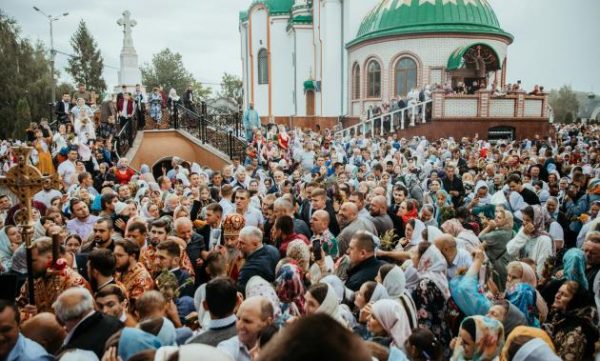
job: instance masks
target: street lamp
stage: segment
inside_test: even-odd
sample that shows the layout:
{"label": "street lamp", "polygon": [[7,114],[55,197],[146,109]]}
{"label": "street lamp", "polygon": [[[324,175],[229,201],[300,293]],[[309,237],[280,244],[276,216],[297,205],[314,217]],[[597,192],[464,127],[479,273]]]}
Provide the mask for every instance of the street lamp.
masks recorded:
{"label": "street lamp", "polygon": [[53,44],[53,22],[58,20],[69,15],[68,11],[57,16],[49,15],[44,12],[36,6],[33,6],[33,9],[41,14],[48,19],[50,27],[50,50],[51,80],[51,106],[53,106],[56,98],[55,91],[56,83],[54,78],[55,74],[54,68],[56,51]]}

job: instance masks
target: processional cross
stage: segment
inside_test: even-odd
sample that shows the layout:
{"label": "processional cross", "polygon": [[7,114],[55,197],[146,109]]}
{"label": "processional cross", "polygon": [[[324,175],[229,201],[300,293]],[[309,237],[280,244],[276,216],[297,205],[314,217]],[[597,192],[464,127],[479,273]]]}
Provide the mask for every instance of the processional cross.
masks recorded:
{"label": "processional cross", "polygon": [[[32,200],[34,195],[42,189],[42,186],[45,181],[55,181],[55,178],[48,176],[43,176],[39,170],[30,164],[29,157],[32,151],[31,147],[21,146],[12,148],[12,152],[18,158],[18,163],[9,169],[6,176],[0,177],[0,185],[4,185],[15,194],[24,208],[17,215],[17,222],[21,228],[22,237],[26,246],[26,253],[28,277],[29,303],[35,305],[34,286],[34,281],[32,265],[32,253],[31,244],[34,228],[32,209]],[[53,253],[53,260],[56,261],[57,255]]]}

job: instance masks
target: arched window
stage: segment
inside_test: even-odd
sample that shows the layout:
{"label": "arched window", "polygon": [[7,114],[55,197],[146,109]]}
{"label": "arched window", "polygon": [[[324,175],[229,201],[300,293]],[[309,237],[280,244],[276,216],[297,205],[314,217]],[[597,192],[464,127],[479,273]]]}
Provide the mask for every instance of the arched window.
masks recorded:
{"label": "arched window", "polygon": [[406,96],[410,90],[417,86],[417,65],[415,61],[411,58],[405,57],[398,60],[395,66],[395,96]]}
{"label": "arched window", "polygon": [[381,98],[381,67],[379,63],[375,60],[371,60],[367,66],[367,98]]}
{"label": "arched window", "polygon": [[268,67],[268,55],[267,50],[263,48],[259,51],[258,56],[258,84],[268,84],[269,82]]}
{"label": "arched window", "polygon": [[356,62],[353,68],[352,87],[352,99],[355,100],[361,99],[360,98],[361,79],[360,72],[360,67]]}

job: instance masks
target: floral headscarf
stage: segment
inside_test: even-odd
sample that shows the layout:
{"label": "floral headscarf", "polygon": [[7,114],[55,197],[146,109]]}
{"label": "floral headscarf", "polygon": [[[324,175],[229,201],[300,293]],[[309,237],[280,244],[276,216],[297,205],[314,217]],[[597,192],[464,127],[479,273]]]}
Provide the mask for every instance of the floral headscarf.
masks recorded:
{"label": "floral headscarf", "polygon": [[[501,352],[504,342],[504,330],[501,322],[486,316],[472,316],[465,319],[461,324],[461,329],[465,330],[472,336],[475,343],[474,351],[472,356],[469,360],[475,361],[492,360],[496,358]],[[462,345],[462,341],[459,340],[451,360],[458,361],[466,360],[464,353],[464,349]]]}
{"label": "floral headscarf", "polygon": [[572,248],[567,251],[563,257],[563,268],[564,278],[568,280],[577,282],[580,285],[587,290],[589,287],[585,272],[585,268],[586,264],[584,252],[577,248]]}
{"label": "floral headscarf", "polygon": [[527,319],[530,326],[539,327],[540,323],[537,317],[538,313],[536,302],[537,294],[536,289],[530,285],[525,283],[519,283],[511,290],[507,291],[506,298],[522,312]]}
{"label": "floral headscarf", "polygon": [[290,313],[297,313],[297,315],[303,315],[305,308],[305,298],[304,300],[305,288],[302,276],[302,272],[296,264],[289,263],[282,265],[276,276],[275,287],[276,285],[276,293],[282,303],[295,305],[296,310],[295,310]]}
{"label": "floral headscarf", "polygon": [[442,293],[446,301],[450,296],[449,286],[446,274],[447,270],[447,263],[445,258],[436,246],[431,245],[420,258],[417,270],[420,279],[430,279],[438,288]]}

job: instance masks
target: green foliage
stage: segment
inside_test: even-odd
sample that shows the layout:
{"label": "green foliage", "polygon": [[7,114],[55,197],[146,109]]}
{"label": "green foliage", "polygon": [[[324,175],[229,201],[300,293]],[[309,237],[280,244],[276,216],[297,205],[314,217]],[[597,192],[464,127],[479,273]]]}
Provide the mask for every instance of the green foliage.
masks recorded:
{"label": "green foliage", "polygon": [[21,38],[20,29],[15,21],[0,10],[0,125],[0,138],[23,137],[25,129],[30,121],[37,121],[43,117],[50,117],[51,80],[49,63],[46,57],[46,51],[41,43],[33,44],[27,39]]}
{"label": "green foliage", "polygon": [[85,22],[81,19],[78,28],[71,38],[71,43],[76,57],[68,60],[69,66],[64,69],[73,77],[75,83],[82,83],[86,84],[87,89],[91,91],[94,90],[99,94],[106,90],[107,86],[102,76],[103,67],[103,59],[94,39],[88,30]]}
{"label": "green foliage", "polygon": [[191,73],[183,66],[182,55],[176,52],[174,54],[170,49],[166,48],[153,56],[151,63],[147,63],[141,67],[142,77],[142,82],[149,91],[156,86],[163,86],[164,91],[168,93],[171,88],[175,89],[180,96],[190,85],[196,97],[203,99],[209,96],[213,91],[208,87],[204,87],[200,82],[196,81]]}
{"label": "green foliage", "polygon": [[243,101],[243,83],[241,79],[237,76],[232,74],[224,73],[222,77],[221,84],[221,89],[217,96],[222,97],[226,97],[235,100],[238,105],[241,105]]}
{"label": "green foliage", "polygon": [[555,122],[564,123],[571,123],[576,117],[579,107],[579,102],[577,93],[569,86],[565,85],[558,90],[553,90],[549,96],[549,103],[553,110],[555,119]]}

